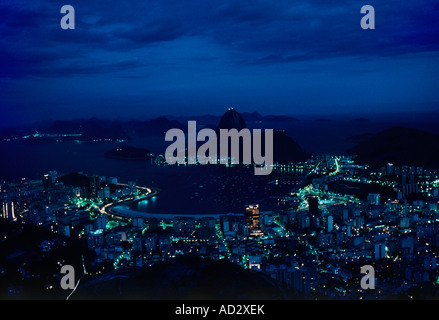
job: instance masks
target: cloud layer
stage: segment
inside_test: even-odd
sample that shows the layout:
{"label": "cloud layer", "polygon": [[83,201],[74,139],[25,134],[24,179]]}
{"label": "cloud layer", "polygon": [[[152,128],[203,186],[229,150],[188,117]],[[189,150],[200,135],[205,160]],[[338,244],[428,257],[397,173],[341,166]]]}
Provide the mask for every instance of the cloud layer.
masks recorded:
{"label": "cloud layer", "polygon": [[[66,115],[73,110],[94,110],[97,115],[103,102],[109,109],[112,101],[123,100],[135,110],[142,100],[159,107],[174,106],[165,111],[171,113],[179,108],[193,105],[194,111],[201,110],[203,105],[220,106],[230,103],[258,106],[269,104],[274,107],[291,105],[292,98],[297,105],[318,106],[357,104],[363,91],[376,98],[361,101],[372,105],[377,103],[426,102],[439,101],[437,80],[439,44],[439,2],[433,0],[377,1],[350,0],[335,2],[319,0],[289,1],[255,0],[158,0],[138,1],[78,0],[68,3],[74,6],[76,15],[76,30],[62,30],[60,26],[60,9],[66,2],[57,0],[3,0],[0,4],[0,85],[4,97],[1,107],[16,112],[16,117],[37,111],[28,109],[29,99],[43,114],[53,109],[49,106],[69,96],[71,103],[61,115]],[[376,30],[363,31],[360,26],[361,7],[366,4],[374,5],[376,13]]]}
{"label": "cloud layer", "polygon": [[[61,1],[38,1],[31,2],[3,2],[0,6],[2,17],[0,24],[1,77],[13,77],[30,75],[45,76],[92,73],[111,73],[121,69],[137,68],[153,63],[162,63],[160,57],[150,57],[144,62],[138,54],[149,49],[159,51],[157,47],[175,43],[182,47],[193,44],[192,39],[200,39],[213,45],[223,59],[227,53],[227,62],[239,64],[268,64],[346,56],[372,57],[377,56],[392,56],[420,52],[436,52],[439,48],[439,38],[438,2],[425,0],[409,1],[381,1],[374,4],[377,16],[377,30],[365,33],[360,27],[362,1],[351,1],[334,3],[316,0],[300,1],[241,0],[237,1],[199,0],[184,1],[178,0],[126,1],[76,1],[72,3],[76,12],[76,30],[65,31],[59,27]],[[201,55],[196,53],[197,48],[193,48],[192,59],[215,59],[215,53],[209,54],[201,49]],[[176,51],[172,62],[180,62]]]}

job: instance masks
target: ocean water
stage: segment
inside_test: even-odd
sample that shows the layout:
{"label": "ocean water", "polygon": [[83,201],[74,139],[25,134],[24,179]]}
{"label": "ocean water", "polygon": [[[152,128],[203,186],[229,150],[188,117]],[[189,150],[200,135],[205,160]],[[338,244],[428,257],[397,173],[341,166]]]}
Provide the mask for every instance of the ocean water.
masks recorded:
{"label": "ocean water", "polygon": [[[277,208],[277,199],[293,190],[292,186],[277,186],[271,182],[274,177],[254,176],[252,171],[239,173],[236,168],[227,168],[222,165],[198,166],[156,166],[147,161],[130,161],[105,158],[104,152],[122,144],[118,143],[83,143],[79,144],[74,142],[29,144],[21,141],[0,142],[0,181],[18,181],[22,178],[39,179],[48,171],[55,170],[62,174],[77,172],[117,177],[121,182],[136,180],[139,185],[158,187],[163,191],[154,199],[139,203],[137,209],[147,212],[162,213],[204,213],[208,212],[213,214],[233,212],[242,212],[244,204],[259,203],[262,211],[271,210]],[[438,133],[437,118],[429,117],[410,118],[393,116],[365,121],[354,121],[343,119],[328,119],[322,122],[311,119],[296,121],[287,124],[283,123],[263,124],[263,128],[283,129],[306,151],[313,154],[327,153],[332,154],[342,154],[355,143],[345,140],[349,137],[366,133],[376,133],[384,129],[400,125],[418,128]],[[164,137],[150,137],[148,138],[135,138],[125,144],[148,149],[154,152],[163,154],[169,142],[164,141]],[[250,129],[262,127],[262,124],[249,124]]]}
{"label": "ocean water", "polygon": [[[276,186],[270,183],[271,177],[255,176],[251,169],[227,168],[223,165],[193,166],[160,166],[152,164],[148,161],[131,161],[105,158],[104,152],[122,144],[115,143],[74,143],[28,144],[20,142],[1,142],[0,147],[0,181],[19,181],[23,176],[31,180],[40,179],[46,172],[54,170],[61,174],[80,172],[90,175],[95,174],[108,177],[117,177],[120,182],[137,181],[138,185],[150,186],[160,188],[162,192],[155,198],[139,203],[138,210],[156,213],[173,213],[198,214],[208,212],[214,214],[234,212],[241,212],[245,204],[252,203],[261,203],[266,211],[276,208],[277,196],[282,196],[292,189],[288,186]],[[149,139],[134,139],[128,143],[135,146],[147,148],[153,144]],[[162,141],[154,141],[158,145]]]}

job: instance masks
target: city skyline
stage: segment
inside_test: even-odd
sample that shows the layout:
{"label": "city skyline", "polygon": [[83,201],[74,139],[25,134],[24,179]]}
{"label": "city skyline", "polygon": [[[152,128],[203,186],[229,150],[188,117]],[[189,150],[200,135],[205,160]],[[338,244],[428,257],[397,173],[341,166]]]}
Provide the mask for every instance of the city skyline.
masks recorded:
{"label": "city skyline", "polygon": [[[134,181],[123,182],[112,176],[72,174],[66,176],[50,170],[40,181],[3,182],[0,186],[3,208],[1,225],[6,245],[0,247],[3,253],[9,252],[0,266],[10,280],[11,265],[27,260],[29,267],[17,268],[22,278],[20,284],[9,282],[8,296],[56,299],[113,299],[115,293],[111,290],[104,292],[95,291],[95,286],[110,286],[116,274],[146,285],[140,292],[128,279],[119,284],[117,294],[133,295],[138,299],[155,299],[157,283],[151,286],[144,283],[146,274],[167,268],[173,270],[162,272],[159,280],[169,284],[158,287],[175,299],[185,299],[186,295],[198,295],[199,288],[185,287],[188,276],[182,274],[181,293],[171,293],[168,278],[183,272],[187,268],[198,268],[201,277],[211,277],[211,271],[200,271],[204,268],[226,268],[240,273],[236,281],[260,281],[256,287],[269,290],[262,294],[245,290],[241,294],[258,299],[376,299],[435,299],[439,281],[437,268],[439,171],[420,167],[388,165],[371,170],[367,165],[358,165],[349,157],[334,157],[322,155],[300,163],[276,166],[277,177],[286,184],[298,178],[301,182],[292,188],[290,193],[281,197],[277,209],[266,211],[257,204],[239,206],[236,213],[208,214],[160,214],[142,210],[141,204],[160,196],[160,190],[139,185]],[[40,230],[37,240],[31,243],[42,256],[51,257],[46,264],[51,276],[38,287],[35,277],[40,278],[44,273],[36,275],[31,262],[40,259],[24,251],[17,252],[15,238],[34,229]],[[213,282],[201,297],[205,299],[225,298],[236,299],[234,282],[223,284]],[[67,263],[77,270],[84,269],[78,274],[82,285],[64,287],[56,270]],[[363,285],[363,265],[373,272],[379,281],[371,286]],[[219,288],[224,285],[231,291],[223,296]],[[273,281],[269,286],[260,275],[269,276]],[[217,270],[215,276],[226,277],[231,275]],[[307,176],[318,175],[309,185]],[[81,256],[74,247],[82,243]],[[19,232],[15,231],[18,225],[26,226]],[[140,272],[147,272],[137,279]]]}
{"label": "city skyline", "polygon": [[[319,0],[292,1],[248,0],[153,0],[139,1],[77,0],[68,4],[58,0],[2,0],[0,10],[0,299],[72,300],[76,299],[205,300],[283,300],[289,313],[291,300],[436,300],[439,295],[439,85],[439,2],[429,0],[344,1],[336,4]],[[166,305],[162,314],[206,316],[240,306],[240,301],[221,306],[208,302],[204,308],[184,303]],[[273,316],[272,308],[247,304],[245,309]]]}
{"label": "city skyline", "polygon": [[[206,165],[199,161],[178,166],[167,163],[163,154],[124,145],[128,136],[116,131],[99,129],[79,134],[63,123],[53,134],[34,134],[5,138],[0,145],[15,161],[6,160],[1,166],[21,178],[16,181],[6,179],[0,183],[0,278],[0,296],[6,299],[109,299],[131,297],[138,299],[186,299],[191,296],[206,299],[261,299],[290,300],[433,299],[437,296],[439,281],[437,262],[439,254],[439,168],[436,161],[429,161],[439,141],[439,136],[421,130],[397,127],[383,131],[358,144],[353,155],[306,154],[286,135],[277,135],[280,146],[290,150],[271,165],[271,175],[259,176],[253,174],[253,164]],[[237,110],[230,109],[221,118],[217,127],[236,129],[248,126]],[[162,140],[162,136],[146,131],[148,140]],[[397,162],[383,161],[382,155],[391,156],[395,152]],[[281,116],[280,127],[295,121]],[[350,124],[370,126],[369,121],[361,120]],[[410,151],[403,158],[399,143]],[[19,158],[31,159],[30,163],[20,166]],[[113,291],[114,279],[118,279],[118,291]],[[24,167],[34,178],[26,178]],[[64,276],[64,268],[75,271]],[[320,127],[321,121],[312,121],[313,125]],[[376,147],[384,147],[377,155]],[[23,152],[32,156],[19,156]],[[97,287],[108,288],[101,292]]]}

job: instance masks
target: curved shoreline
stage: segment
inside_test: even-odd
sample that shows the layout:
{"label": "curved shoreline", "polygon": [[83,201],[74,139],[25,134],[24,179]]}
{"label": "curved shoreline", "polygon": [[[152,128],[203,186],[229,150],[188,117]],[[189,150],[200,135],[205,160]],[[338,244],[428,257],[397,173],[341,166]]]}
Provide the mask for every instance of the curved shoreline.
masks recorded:
{"label": "curved shoreline", "polygon": [[[155,196],[160,193],[161,190],[157,188],[140,187],[136,187],[139,189],[148,190],[148,194],[146,194],[140,198],[136,199],[129,199],[121,200],[106,205],[101,208],[100,207],[100,212],[107,215],[124,218],[135,218],[136,216],[137,215],[124,216],[119,213],[114,211],[115,208],[139,202],[150,198]],[[142,212],[132,210],[134,214],[134,212],[136,212],[140,214]]]}
{"label": "curved shoreline", "polygon": [[112,208],[111,215],[123,218],[152,218],[167,219],[171,219],[177,216],[182,217],[182,216],[202,218],[203,217],[209,217],[218,218],[223,215],[232,214],[234,213],[220,214],[201,214],[171,213],[153,213],[143,212],[135,210],[130,209],[121,205],[119,205]]}
{"label": "curved shoreline", "polygon": [[158,195],[162,191],[158,188],[142,187],[137,187],[144,190],[149,190],[150,193],[138,199],[134,199],[122,200],[112,203],[108,204],[104,206],[100,209],[101,213],[105,214],[119,218],[152,218],[152,217],[164,219],[171,219],[177,216],[198,217],[198,218],[205,217],[211,217],[218,218],[223,215],[234,214],[237,213],[221,213],[213,214],[203,213],[199,214],[175,213],[153,213],[140,211],[132,209],[130,205],[140,202]]}

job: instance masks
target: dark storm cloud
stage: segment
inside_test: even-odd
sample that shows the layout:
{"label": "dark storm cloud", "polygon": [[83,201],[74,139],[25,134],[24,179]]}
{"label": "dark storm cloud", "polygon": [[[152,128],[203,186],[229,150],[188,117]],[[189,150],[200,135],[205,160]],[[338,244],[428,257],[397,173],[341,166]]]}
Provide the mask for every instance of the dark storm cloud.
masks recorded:
{"label": "dark storm cloud", "polygon": [[[40,1],[17,4],[11,1],[1,4],[0,43],[3,77],[14,77],[27,75],[50,76],[62,74],[105,73],[119,70],[120,60],[135,61],[136,50],[173,42],[181,38],[199,37],[215,43],[223,50],[233,53],[229,58],[235,64],[263,64],[282,63],[345,56],[394,56],[412,52],[435,51],[439,49],[439,23],[436,15],[439,10],[439,3],[430,0],[390,1],[377,1],[373,3],[377,16],[377,30],[365,33],[359,26],[361,17],[360,10],[365,1],[353,0],[334,3],[314,0],[302,1],[241,0],[237,1],[201,0],[186,1],[168,0],[134,1],[72,1],[76,11],[76,30],[64,31],[59,26],[61,1]],[[110,62],[95,63],[96,57],[108,53],[126,55],[115,60],[113,68]],[[129,63],[126,68],[139,66],[135,63]]]}

